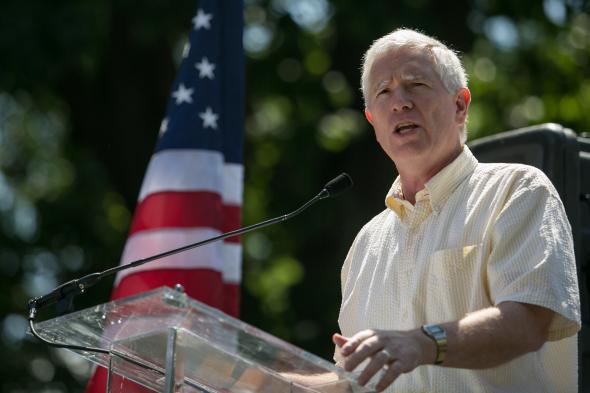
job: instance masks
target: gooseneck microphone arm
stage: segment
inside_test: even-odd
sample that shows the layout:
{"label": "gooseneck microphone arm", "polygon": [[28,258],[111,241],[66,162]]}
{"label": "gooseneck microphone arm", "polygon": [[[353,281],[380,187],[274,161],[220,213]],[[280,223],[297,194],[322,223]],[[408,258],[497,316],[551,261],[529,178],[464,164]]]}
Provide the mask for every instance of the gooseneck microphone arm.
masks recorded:
{"label": "gooseneck microphone arm", "polygon": [[99,272],[89,274],[78,279],[74,279],[59,286],[49,293],[32,299],[28,301],[29,313],[28,321],[31,333],[38,339],[49,346],[77,350],[108,354],[124,357],[126,356],[105,349],[96,347],[72,345],[51,341],[43,337],[36,331],[34,321],[38,310],[52,304],[57,303],[65,299],[70,299],[77,295],[82,293],[88,288],[94,285],[103,278],[114,274],[120,271],[142,265],[149,262],[196,248],[217,241],[285,221],[299,214],[318,201],[327,198],[334,197],[351,188],[353,184],[352,180],[348,174],[343,173],[326,184],[322,190],[313,198],[292,212],[275,218],[222,234],[218,236],[145,258]]}
{"label": "gooseneck microphone arm", "polygon": [[35,329],[34,320],[38,310],[47,306],[75,296],[82,293],[88,288],[94,285],[103,278],[114,274],[120,271],[142,265],[149,262],[179,253],[230,237],[235,236],[287,220],[301,213],[319,200],[336,196],[352,187],[353,183],[349,175],[344,172],[326,184],[320,193],[293,212],[255,224],[222,234],[218,236],[135,261],[99,272],[89,274],[78,279],[74,279],[59,286],[49,293],[32,299],[28,301],[29,313],[29,324],[32,334],[40,340],[51,346],[79,350],[103,353],[111,353],[106,349],[69,345],[50,341],[40,336]]}

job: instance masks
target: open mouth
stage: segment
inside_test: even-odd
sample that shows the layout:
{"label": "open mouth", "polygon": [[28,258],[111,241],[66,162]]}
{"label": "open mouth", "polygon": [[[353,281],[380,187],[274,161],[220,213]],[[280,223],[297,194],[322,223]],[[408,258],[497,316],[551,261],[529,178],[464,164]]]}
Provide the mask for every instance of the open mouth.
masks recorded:
{"label": "open mouth", "polygon": [[411,131],[418,127],[418,125],[412,122],[403,122],[396,125],[395,129],[395,133],[402,135]]}

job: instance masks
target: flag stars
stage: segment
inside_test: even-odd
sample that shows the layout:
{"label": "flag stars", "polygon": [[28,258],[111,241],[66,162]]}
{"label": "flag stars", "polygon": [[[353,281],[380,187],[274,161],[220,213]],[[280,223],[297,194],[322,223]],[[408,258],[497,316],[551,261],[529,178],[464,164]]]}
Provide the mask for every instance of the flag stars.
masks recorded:
{"label": "flag stars", "polygon": [[202,78],[214,79],[214,73],[215,67],[216,67],[214,63],[210,63],[207,57],[203,57],[199,63],[195,63],[195,68],[199,70],[199,77]]}
{"label": "flag stars", "polygon": [[185,102],[189,104],[193,103],[192,95],[195,89],[191,88],[186,88],[183,83],[180,83],[176,91],[173,92],[172,95],[176,101],[176,105],[179,105]]}
{"label": "flag stars", "polygon": [[202,9],[198,9],[197,15],[192,19],[193,24],[195,30],[198,30],[202,28],[209,29],[211,28],[211,19],[213,18],[213,14],[209,14],[205,13]]}
{"label": "flag stars", "polygon": [[212,107],[207,107],[205,111],[206,112],[203,112],[199,113],[199,117],[203,120],[203,128],[209,128],[217,129],[218,126],[217,123],[219,116],[219,115],[214,113],[211,108]]}

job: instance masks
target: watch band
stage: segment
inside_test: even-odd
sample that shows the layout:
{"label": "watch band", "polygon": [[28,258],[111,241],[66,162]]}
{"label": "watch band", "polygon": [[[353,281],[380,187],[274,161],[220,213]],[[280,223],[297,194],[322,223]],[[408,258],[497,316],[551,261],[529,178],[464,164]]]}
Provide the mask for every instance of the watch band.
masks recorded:
{"label": "watch band", "polygon": [[435,342],[437,351],[436,354],[436,358],[434,364],[437,365],[441,364],[444,362],[447,350],[447,338],[446,333],[443,328],[439,325],[435,324],[431,324],[427,325],[423,325],[421,329],[422,329],[423,333],[430,338]]}

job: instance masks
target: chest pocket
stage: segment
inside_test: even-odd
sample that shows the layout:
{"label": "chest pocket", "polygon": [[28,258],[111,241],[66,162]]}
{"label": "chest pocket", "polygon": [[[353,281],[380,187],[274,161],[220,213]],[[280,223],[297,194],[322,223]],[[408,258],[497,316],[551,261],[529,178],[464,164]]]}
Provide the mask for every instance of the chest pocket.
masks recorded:
{"label": "chest pocket", "polygon": [[428,258],[427,299],[427,314],[431,317],[438,313],[438,319],[442,317],[446,319],[454,319],[462,317],[467,313],[490,305],[485,267],[482,262],[481,245],[470,245],[457,248],[438,250]]}

